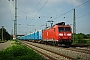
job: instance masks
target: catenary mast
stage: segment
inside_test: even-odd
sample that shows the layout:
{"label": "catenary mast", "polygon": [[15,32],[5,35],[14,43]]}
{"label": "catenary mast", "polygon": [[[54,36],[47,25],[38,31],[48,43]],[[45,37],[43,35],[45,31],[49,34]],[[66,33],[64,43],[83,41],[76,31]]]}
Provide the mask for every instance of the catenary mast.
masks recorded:
{"label": "catenary mast", "polygon": [[75,42],[75,38],[76,30],[76,19],[75,14],[75,10],[74,8],[74,13],[73,24],[73,39]]}
{"label": "catenary mast", "polygon": [[[11,0],[14,1],[15,1],[15,14],[14,25],[14,39],[18,38],[17,37],[17,0]],[[8,0],[9,1],[10,3],[10,0]]]}
{"label": "catenary mast", "polygon": [[15,27],[14,28],[14,34],[17,38],[17,0],[15,0],[15,19],[14,23]]}

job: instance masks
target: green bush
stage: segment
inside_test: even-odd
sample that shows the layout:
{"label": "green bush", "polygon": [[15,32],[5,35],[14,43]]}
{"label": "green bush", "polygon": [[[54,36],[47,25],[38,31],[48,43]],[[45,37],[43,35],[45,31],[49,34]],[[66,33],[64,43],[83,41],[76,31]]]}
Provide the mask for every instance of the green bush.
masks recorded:
{"label": "green bush", "polygon": [[[41,55],[38,54],[31,49],[23,45],[18,45],[20,44],[16,45],[15,45],[8,48],[6,50],[0,51],[0,60],[43,60],[43,57],[42,59]],[[16,43],[17,43],[17,42],[16,41]]]}
{"label": "green bush", "polygon": [[74,43],[72,44],[78,44],[78,41],[76,40],[72,42]]}
{"label": "green bush", "polygon": [[78,40],[78,43],[83,44],[87,44],[87,41],[85,40]]}
{"label": "green bush", "polygon": [[90,46],[90,40],[87,40],[87,44],[89,44]]}
{"label": "green bush", "polygon": [[75,44],[89,44],[90,46],[90,40],[84,40],[80,39],[82,40],[76,40],[72,43]]}

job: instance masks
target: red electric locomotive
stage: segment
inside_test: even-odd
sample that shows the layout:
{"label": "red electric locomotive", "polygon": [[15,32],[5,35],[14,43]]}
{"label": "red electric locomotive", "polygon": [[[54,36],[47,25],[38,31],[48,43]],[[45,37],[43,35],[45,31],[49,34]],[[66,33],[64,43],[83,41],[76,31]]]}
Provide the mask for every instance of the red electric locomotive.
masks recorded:
{"label": "red electric locomotive", "polygon": [[65,25],[65,22],[60,22],[62,23],[58,23],[53,26],[53,27],[43,30],[43,41],[49,43],[54,44],[52,45],[64,44],[69,47],[71,45],[72,41],[72,30],[70,25]]}

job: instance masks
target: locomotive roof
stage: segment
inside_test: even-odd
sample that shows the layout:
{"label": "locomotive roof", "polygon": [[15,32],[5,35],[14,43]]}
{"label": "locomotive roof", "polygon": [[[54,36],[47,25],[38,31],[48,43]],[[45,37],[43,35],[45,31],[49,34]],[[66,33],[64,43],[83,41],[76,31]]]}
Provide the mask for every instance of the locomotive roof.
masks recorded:
{"label": "locomotive roof", "polygon": [[51,27],[50,26],[44,29],[46,30],[52,28],[57,25],[58,26],[66,27],[70,27],[69,23],[68,25],[65,25],[65,22],[62,22],[58,23],[54,25]]}
{"label": "locomotive roof", "polygon": [[54,25],[65,25],[65,22],[61,22],[56,24]]}
{"label": "locomotive roof", "polygon": [[60,27],[70,27],[70,25],[57,25]]}

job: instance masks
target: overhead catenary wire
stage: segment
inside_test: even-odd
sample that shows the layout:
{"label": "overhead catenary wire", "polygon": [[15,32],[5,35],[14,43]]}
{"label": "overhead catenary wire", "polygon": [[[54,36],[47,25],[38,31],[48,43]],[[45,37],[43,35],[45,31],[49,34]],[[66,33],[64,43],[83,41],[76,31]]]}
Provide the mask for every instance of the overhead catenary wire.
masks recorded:
{"label": "overhead catenary wire", "polygon": [[[31,21],[30,24],[32,21],[36,16],[43,8],[47,3],[49,0],[47,0],[37,13],[34,15],[32,16],[34,16]],[[28,14],[27,12],[23,11],[19,9],[18,10],[26,14]],[[38,5],[37,3],[36,7],[40,4],[41,0],[39,0]],[[29,14],[29,15],[33,15],[31,14]],[[27,17],[26,18],[27,20]]]}
{"label": "overhead catenary wire", "polygon": [[[63,5],[59,6],[59,8],[65,6],[68,2],[64,3]],[[54,11],[58,9],[54,9],[54,10],[47,14],[48,15],[53,12],[56,12]]]}
{"label": "overhead catenary wire", "polygon": [[39,1],[36,6],[32,12],[37,8],[41,1],[42,0],[39,0]]}
{"label": "overhead catenary wire", "polygon": [[[34,16],[33,14],[30,14],[18,8],[17,10],[18,10],[26,14]],[[40,5],[41,0],[39,0],[39,1],[36,6],[35,8],[38,7],[39,3]],[[35,9],[32,11],[33,12]],[[26,18],[27,20],[27,15]]]}
{"label": "overhead catenary wire", "polygon": [[74,8],[73,8],[70,10],[64,13],[59,16],[56,17],[50,20],[54,20],[68,13],[77,8],[78,8],[83,5],[89,2],[90,2],[90,0],[87,1],[79,5]]}
{"label": "overhead catenary wire", "polygon": [[[73,7],[72,9],[62,14],[61,15],[54,18],[51,20],[54,20],[70,12],[74,9]],[[32,16],[34,16],[32,20],[31,21],[33,20],[40,11],[48,1],[49,0],[47,0],[40,10],[36,13],[37,14]],[[90,0],[89,0],[85,2],[75,7],[76,8],[75,9],[89,2],[90,2]],[[38,5],[37,3],[36,7],[40,4],[41,0],[39,0]],[[17,9],[26,14],[27,14],[29,13],[27,13],[19,9]],[[29,14],[29,15],[33,15],[31,14]],[[43,17],[44,17],[44,16],[43,15]],[[26,16],[26,18],[27,18],[27,17]]]}
{"label": "overhead catenary wire", "polygon": [[[77,19],[82,18],[86,16],[90,15],[90,12],[88,13],[76,18]],[[83,20],[86,21],[90,21],[90,20]],[[79,22],[78,21],[78,23],[79,23]]]}
{"label": "overhead catenary wire", "polygon": [[[82,18],[86,16],[90,15],[90,12],[88,12],[88,13],[78,17],[76,19]],[[70,19],[68,22],[71,21]],[[41,27],[40,25],[38,28]],[[46,26],[45,24],[44,27]]]}
{"label": "overhead catenary wire", "polygon": [[[76,19],[82,18],[86,16],[90,15],[90,12],[88,12],[88,13],[78,17]],[[68,22],[71,21],[70,19]],[[38,29],[40,27],[39,25]],[[88,19],[88,21],[89,21],[89,20]],[[78,23],[79,23],[79,22],[78,21]]]}
{"label": "overhead catenary wire", "polygon": [[[74,9],[72,9],[68,11],[57,17],[56,18],[56,19],[68,13]],[[87,1],[76,7],[74,8],[77,8],[89,2],[90,0]],[[82,16],[83,17],[88,15],[89,14]],[[75,19],[80,18],[82,17],[78,17]],[[36,14],[37,15],[40,11]],[[32,21],[34,19],[33,17]],[[36,16],[35,15],[35,17],[36,17]]]}
{"label": "overhead catenary wire", "polygon": [[[51,17],[49,18],[53,17],[56,17],[58,15],[54,16],[50,16],[51,13],[54,12],[56,12],[54,11],[58,9],[55,9],[50,12],[48,12],[48,14],[41,16],[38,18],[43,17]],[[65,6],[68,2],[64,3],[63,5],[59,6],[59,8]]]}
{"label": "overhead catenary wire", "polygon": [[77,19],[83,17],[90,15],[90,12],[88,12],[88,13],[76,18]]}
{"label": "overhead catenary wire", "polygon": [[27,19],[27,15],[31,16],[35,16],[32,14],[30,14],[20,9],[16,9],[26,14],[25,18]]}
{"label": "overhead catenary wire", "polygon": [[[86,16],[90,15],[90,12],[88,12],[88,13],[78,17],[76,19],[82,18]],[[72,20],[68,20],[68,22],[70,21]]]}
{"label": "overhead catenary wire", "polygon": [[[33,13],[36,8],[37,6],[38,8],[39,3],[40,5],[41,0],[39,0],[38,4],[36,6],[33,11],[32,11]],[[34,15],[33,14],[33,16],[34,16]]]}
{"label": "overhead catenary wire", "polygon": [[[59,18],[59,17],[64,15],[73,10],[74,9],[72,9],[68,11],[59,16],[54,18],[53,20]],[[89,2],[90,0],[87,1],[75,7],[76,8],[77,8]],[[45,3],[35,16],[37,15],[44,6],[48,1],[48,0],[45,2]],[[17,9],[26,14],[28,14],[27,12],[23,11],[19,9]],[[39,0],[38,4],[35,6],[37,7],[41,1],[42,0]],[[33,15],[31,14],[29,14],[29,15]]]}
{"label": "overhead catenary wire", "polygon": [[40,5],[41,0],[39,0],[39,1],[35,8],[38,7],[39,3]]}
{"label": "overhead catenary wire", "polygon": [[35,15],[32,19],[31,22],[29,23],[31,23],[33,19],[34,21],[34,19],[36,16],[43,8],[47,3],[49,0],[47,0],[37,13]]}
{"label": "overhead catenary wire", "polygon": [[75,9],[89,2],[90,2],[90,0],[87,1],[75,7]]}
{"label": "overhead catenary wire", "polygon": [[[20,9],[16,9],[26,14],[28,14],[28,13]],[[30,13],[30,15],[31,15],[31,14]]]}
{"label": "overhead catenary wire", "polygon": [[[34,16],[33,14],[29,14],[26,12],[21,10],[21,9],[17,9],[20,11],[26,14],[27,14],[26,16],[26,21],[28,17],[27,16],[28,14],[28,16],[32,15],[30,16]],[[38,7],[39,3],[40,5],[41,0],[39,0],[39,1],[35,8]],[[28,28],[27,26],[27,30],[28,32]],[[32,11],[33,12],[35,9]],[[27,20],[27,22],[28,22],[28,21]],[[28,23],[27,24],[28,26]]]}

